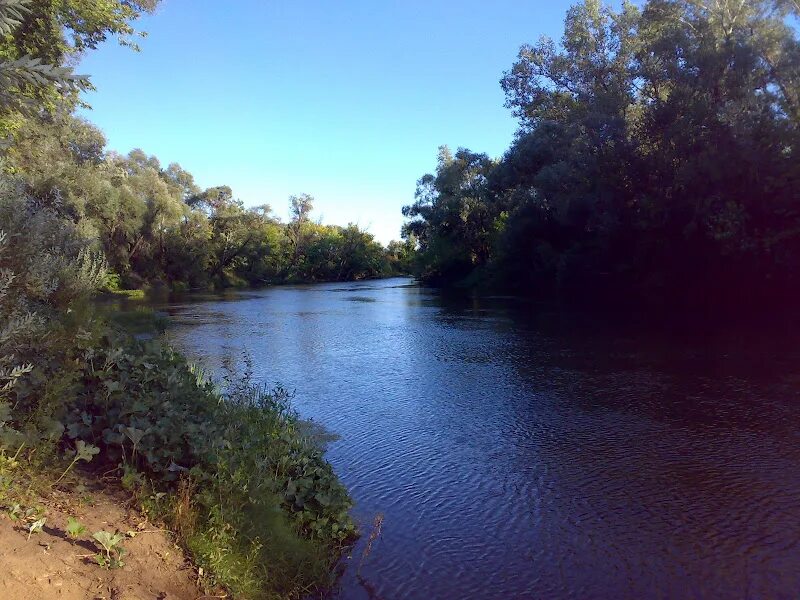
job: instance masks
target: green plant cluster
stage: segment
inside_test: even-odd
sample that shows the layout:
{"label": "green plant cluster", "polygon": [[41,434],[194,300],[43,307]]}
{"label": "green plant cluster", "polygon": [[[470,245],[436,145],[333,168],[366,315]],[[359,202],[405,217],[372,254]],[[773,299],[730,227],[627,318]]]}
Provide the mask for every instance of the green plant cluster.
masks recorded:
{"label": "green plant cluster", "polygon": [[167,288],[178,290],[238,287],[275,283],[362,280],[408,272],[413,245],[393,241],[386,249],[370,233],[351,223],[345,226],[322,224],[313,219],[314,199],[307,194],[289,197],[290,219],[282,220],[269,205],[247,208],[227,185],[201,189],[195,184],[193,175],[176,163],[163,165],[158,158],[136,149],[123,156],[106,148],[104,134],[91,124],[70,114],[53,116],[21,118],[6,157],[5,170],[14,174],[37,201],[77,225],[105,256],[110,269],[105,288],[116,295],[130,289]]}
{"label": "green plant cluster", "polygon": [[280,388],[271,392],[244,379],[219,391],[216,385],[190,366],[182,356],[158,341],[139,341],[111,334],[98,345],[85,349],[79,361],[84,366],[79,393],[70,404],[64,422],[67,437],[88,442],[101,448],[105,461],[134,467],[158,484],[170,485],[187,476],[198,486],[213,484],[222,487],[233,482],[255,500],[261,493],[277,495],[303,535],[327,541],[345,542],[354,534],[353,524],[348,515],[350,499],[318,448],[298,432],[296,416],[290,407],[289,394]]}
{"label": "green plant cluster", "polygon": [[[284,598],[320,592],[333,584],[337,559],[357,534],[348,512],[352,502],[319,448],[303,436],[285,390],[270,391],[241,380],[221,390],[193,368],[179,354],[156,341],[138,341],[111,330],[101,337],[76,346],[76,352],[66,360],[80,367],[51,372],[51,377],[67,377],[72,393],[51,417],[63,434],[53,447],[42,434],[35,438],[33,448],[39,454],[56,456],[56,446],[67,449],[66,460],[60,467],[53,466],[53,485],[60,484],[81,461],[91,460],[95,472],[119,471],[123,484],[138,496],[145,511],[173,527],[206,575],[208,582],[225,586],[240,598]],[[10,474],[12,465],[30,455],[23,451],[12,457],[13,448],[0,449],[0,457],[11,466],[0,476],[0,488],[18,484]],[[13,430],[22,430],[30,415],[14,409],[6,424]],[[115,566],[114,560],[100,563]]]}
{"label": "green plant cluster", "polygon": [[98,531],[93,534],[93,539],[100,544],[103,550],[94,556],[95,560],[99,566],[108,569],[114,569],[123,567],[124,563],[123,559],[126,553],[125,548],[121,545],[126,536],[118,532]]}

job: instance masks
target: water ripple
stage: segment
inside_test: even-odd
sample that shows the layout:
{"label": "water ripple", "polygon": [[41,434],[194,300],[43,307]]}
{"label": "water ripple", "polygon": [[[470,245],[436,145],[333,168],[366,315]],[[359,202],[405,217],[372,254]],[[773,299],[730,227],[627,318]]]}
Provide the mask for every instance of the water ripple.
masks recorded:
{"label": "water ripple", "polygon": [[800,594],[800,358],[793,343],[779,351],[774,340],[737,347],[726,341],[646,338],[636,333],[564,327],[560,320],[524,314],[505,298],[449,304],[430,291],[396,280],[329,286],[275,288],[230,301],[185,302],[170,311],[183,326],[171,330],[174,341],[214,369],[244,348],[252,355],[261,380],[296,390],[296,408],[342,437],[329,445],[328,456],[358,503],[353,513],[366,529],[377,512],[385,513],[383,532],[358,576],[348,568],[338,595],[345,599],[517,598],[554,599],[796,599]]}

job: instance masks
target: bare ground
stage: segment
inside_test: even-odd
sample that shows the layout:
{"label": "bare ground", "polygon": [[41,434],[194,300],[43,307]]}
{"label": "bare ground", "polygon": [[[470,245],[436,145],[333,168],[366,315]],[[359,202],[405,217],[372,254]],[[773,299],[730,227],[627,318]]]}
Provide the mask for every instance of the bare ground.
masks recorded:
{"label": "bare ground", "polygon": [[[126,506],[125,498],[102,489],[89,491],[53,491],[40,501],[45,511],[46,522],[41,532],[32,534],[28,540],[28,524],[22,519],[14,521],[6,514],[0,515],[0,598],[19,600],[192,600],[220,597],[204,595],[197,584],[198,576],[181,549],[173,542],[171,534],[147,522],[142,515]],[[124,567],[109,570],[99,566],[93,558],[100,548],[92,538],[93,533],[100,530],[125,532],[125,547]],[[86,526],[86,531],[76,540],[71,539],[65,532],[68,517],[73,517]]]}

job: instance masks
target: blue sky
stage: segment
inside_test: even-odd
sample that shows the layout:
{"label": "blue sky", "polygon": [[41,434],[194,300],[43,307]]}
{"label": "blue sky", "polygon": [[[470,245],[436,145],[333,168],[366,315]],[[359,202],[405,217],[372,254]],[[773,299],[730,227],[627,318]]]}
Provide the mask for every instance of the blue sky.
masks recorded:
{"label": "blue sky", "polygon": [[568,1],[504,0],[339,0],[163,0],[156,13],[138,24],[149,33],[137,54],[112,42],[85,56],[78,71],[89,74],[98,91],[85,96],[94,109],[85,114],[106,133],[110,147],[124,153],[137,146],[166,163],[176,161],[193,173],[200,186],[229,184],[246,205],[270,204],[285,219],[289,194],[310,193],[316,198],[315,215],[327,223],[358,223],[384,242],[399,238],[402,205],[412,202],[416,179],[434,168],[438,145],[463,146],[499,157],[511,141],[516,124],[504,104],[498,79],[513,63],[519,46],[545,33],[559,39]]}

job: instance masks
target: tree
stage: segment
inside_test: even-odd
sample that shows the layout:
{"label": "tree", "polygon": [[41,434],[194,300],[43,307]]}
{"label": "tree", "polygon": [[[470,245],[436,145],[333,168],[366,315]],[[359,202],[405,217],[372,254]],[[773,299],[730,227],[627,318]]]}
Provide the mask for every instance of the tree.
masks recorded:
{"label": "tree", "polygon": [[55,64],[62,64],[67,57],[74,56],[86,51],[96,49],[98,45],[113,36],[122,44],[137,50],[135,39],[144,35],[136,31],[133,24],[142,14],[152,12],[158,4],[158,0],[107,0],[100,2],[93,0],[22,0],[4,0],[5,4],[23,5],[24,9],[19,16],[20,24],[9,43],[20,55],[28,54]]}
{"label": "tree", "polygon": [[[517,61],[501,80],[508,106],[521,122],[515,141],[499,163],[487,163],[477,155],[440,153],[437,172],[420,180],[415,204],[403,209],[409,219],[403,231],[419,240],[419,275],[447,284],[467,278],[533,292],[556,292],[570,298],[680,298],[691,303],[713,283],[715,302],[740,301],[743,280],[753,299],[779,298],[786,289],[797,289],[800,264],[800,165],[796,155],[799,137],[800,41],[787,19],[799,15],[797,2],[721,0],[647,0],[639,9],[626,2],[617,12],[594,0],[587,0],[569,10],[560,44],[546,38],[521,48]],[[471,173],[483,175],[475,186]]]}
{"label": "tree", "polygon": [[494,210],[492,199],[488,194],[488,177],[494,167],[494,162],[485,155],[460,148],[454,156],[447,147],[440,147],[436,174],[427,174],[418,181],[415,203],[403,208],[403,215],[411,219],[404,227],[404,235],[415,237],[423,251],[425,276],[431,279],[462,277],[474,268],[485,265],[489,257],[489,242]]}
{"label": "tree", "polygon": [[[89,86],[87,77],[74,75],[71,69],[61,66],[61,61],[44,62],[41,57],[33,55],[24,48],[16,48],[16,52],[8,45],[4,46],[0,42],[0,109],[0,114],[32,108],[32,103],[26,96],[26,91],[40,92],[45,89],[50,89],[63,94],[73,94]],[[30,7],[33,0],[1,0],[0,5],[0,39],[17,36],[25,29],[23,25],[30,15],[34,14]]]}
{"label": "tree", "polygon": [[292,220],[299,223],[303,223],[307,221],[310,213],[313,211],[314,205],[314,201],[313,197],[307,194],[302,194],[298,196],[291,196],[289,200],[290,202],[290,213]]}
{"label": "tree", "polygon": [[388,243],[386,252],[389,271],[392,274],[400,274],[405,275],[412,274],[414,270],[414,265],[417,249],[417,242],[414,234],[410,234],[402,241],[393,240]]}
{"label": "tree", "polygon": [[302,263],[307,249],[310,237],[308,223],[310,214],[313,209],[314,200],[313,197],[307,194],[302,194],[298,196],[290,196],[289,200],[291,221],[287,229],[288,238],[291,256],[291,262],[289,269],[295,271],[295,277],[299,271],[303,271]]}

